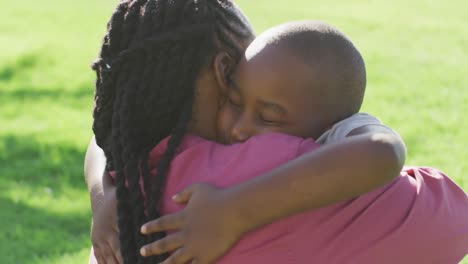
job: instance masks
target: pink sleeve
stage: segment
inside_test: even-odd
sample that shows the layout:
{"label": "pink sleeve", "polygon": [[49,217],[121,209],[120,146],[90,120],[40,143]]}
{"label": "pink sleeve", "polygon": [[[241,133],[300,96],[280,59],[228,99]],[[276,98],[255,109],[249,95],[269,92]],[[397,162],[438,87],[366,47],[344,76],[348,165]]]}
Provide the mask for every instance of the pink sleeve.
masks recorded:
{"label": "pink sleeve", "polygon": [[300,156],[313,150],[320,146],[320,145],[315,142],[314,140],[310,139],[305,139],[301,141],[298,147],[297,156]]}

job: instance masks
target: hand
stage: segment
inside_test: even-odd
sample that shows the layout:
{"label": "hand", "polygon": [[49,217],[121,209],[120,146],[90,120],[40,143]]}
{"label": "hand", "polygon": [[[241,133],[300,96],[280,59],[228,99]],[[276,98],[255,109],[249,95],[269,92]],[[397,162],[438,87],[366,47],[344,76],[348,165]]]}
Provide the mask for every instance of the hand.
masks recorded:
{"label": "hand", "polygon": [[93,219],[91,229],[91,239],[96,259],[99,264],[124,264],[120,252],[120,246],[117,213],[116,187],[111,187],[105,191],[99,202],[94,201],[93,212]]}
{"label": "hand", "polygon": [[145,235],[160,231],[177,231],[168,235],[164,238],[147,245],[141,248],[141,255],[146,256],[157,255],[170,252],[173,252],[169,258],[162,263],[165,264],[183,264],[189,262],[199,264],[207,264],[212,263],[226,252],[238,241],[242,234],[242,229],[229,209],[229,204],[225,191],[217,189],[207,184],[197,184],[189,187],[172,198],[175,202],[188,204],[185,208],[179,212],[169,215],[164,216],[156,220],[149,222],[142,226],[141,231]]}

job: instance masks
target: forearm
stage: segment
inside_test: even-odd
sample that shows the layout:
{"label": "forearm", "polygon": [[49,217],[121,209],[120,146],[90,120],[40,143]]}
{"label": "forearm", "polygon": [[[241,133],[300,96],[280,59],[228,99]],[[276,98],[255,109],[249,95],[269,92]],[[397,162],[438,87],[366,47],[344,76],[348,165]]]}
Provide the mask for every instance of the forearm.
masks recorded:
{"label": "forearm", "polygon": [[249,222],[239,221],[246,226],[240,227],[244,231],[249,231],[284,217],[308,210],[318,208],[361,195],[383,185],[396,177],[403,166],[404,156],[401,152],[402,147],[399,141],[390,135],[382,134],[351,136],[338,144],[325,145],[290,162],[268,173],[226,190],[227,200],[232,202],[230,206],[238,219],[245,219]]}
{"label": "forearm", "polygon": [[111,182],[108,176],[105,172],[106,158],[102,150],[96,143],[94,136],[89,143],[85,158],[84,167],[84,173],[85,179],[90,195],[91,205],[93,210],[101,203],[104,191],[112,186]]}

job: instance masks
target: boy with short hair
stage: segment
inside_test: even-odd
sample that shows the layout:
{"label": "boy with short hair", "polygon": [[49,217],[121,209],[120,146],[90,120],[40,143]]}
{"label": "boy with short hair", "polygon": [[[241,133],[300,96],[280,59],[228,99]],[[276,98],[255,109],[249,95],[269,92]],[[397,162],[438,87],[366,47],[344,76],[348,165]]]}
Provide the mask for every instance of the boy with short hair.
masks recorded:
{"label": "boy with short hair", "polygon": [[[233,143],[245,140],[252,134],[268,132],[281,132],[305,138],[313,138],[319,143],[326,143],[334,139],[344,139],[354,129],[367,127],[369,131],[389,134],[399,139],[399,135],[391,129],[385,126],[376,118],[367,114],[358,113],[361,107],[366,87],[366,74],[364,62],[360,53],[349,39],[335,28],[321,22],[313,21],[287,23],[273,28],[260,35],[249,47],[234,76],[230,78],[227,90],[228,103],[222,108],[218,117],[218,128],[222,142]],[[232,120],[243,121],[238,115],[240,106],[245,114],[256,114],[258,121],[252,116],[250,121],[256,121],[255,127],[246,127],[247,131],[238,131]],[[399,162],[404,163],[404,146],[396,145],[396,151],[402,155]],[[226,131],[232,131],[232,135],[226,135]]]}
{"label": "boy with short hair", "polygon": [[[468,199],[459,188],[438,172],[428,173],[404,173],[391,184],[375,190],[376,187],[395,178],[403,166],[405,150],[399,135],[372,116],[359,113],[365,90],[365,67],[360,53],[342,33],[325,23],[307,21],[283,24],[264,33],[251,44],[234,77],[226,79],[227,102],[220,110],[218,118],[219,140],[224,143],[245,143],[226,146],[188,136],[177,157],[173,160],[164,195],[162,210],[165,214],[177,212],[143,226],[144,233],[165,230],[179,230],[163,239],[141,249],[144,255],[175,251],[167,263],[184,263],[192,259],[199,263],[210,263],[234,245],[227,255],[220,259],[219,263],[380,263],[422,263],[426,260],[459,259],[468,248],[468,238],[458,240],[458,230],[468,234],[468,225],[459,219],[453,219],[453,212],[441,202],[437,204],[443,210],[431,212],[431,201],[437,201],[438,195],[447,194],[444,199],[461,210],[459,217],[467,217]],[[439,245],[438,235],[445,233],[443,253],[432,254]],[[418,212],[412,212],[410,221],[412,225],[404,226],[405,218],[412,210],[411,203],[418,204]],[[174,201],[188,204],[182,211],[168,198],[177,193]],[[420,198],[416,195],[418,185],[437,192],[425,192]],[[203,185],[185,188],[197,182],[208,183],[226,190],[219,190]],[[167,142],[162,142],[153,153],[156,160]],[[358,198],[313,211],[309,211],[360,195]],[[429,216],[439,220],[421,225]],[[318,148],[312,140],[302,138],[311,138],[325,145]],[[405,229],[408,234],[393,232],[396,228]],[[354,236],[361,231],[362,239]],[[392,251],[382,251],[391,245]],[[399,258],[387,258],[394,254]]]}

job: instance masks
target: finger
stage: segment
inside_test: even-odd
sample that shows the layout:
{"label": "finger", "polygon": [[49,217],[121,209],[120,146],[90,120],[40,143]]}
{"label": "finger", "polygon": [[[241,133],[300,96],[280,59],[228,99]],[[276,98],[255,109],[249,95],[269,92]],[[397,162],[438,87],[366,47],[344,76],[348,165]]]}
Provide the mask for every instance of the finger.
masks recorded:
{"label": "finger", "polygon": [[145,224],[141,227],[141,233],[146,235],[157,232],[165,231],[176,230],[181,228],[183,224],[183,210],[177,213],[164,216],[155,220],[149,222]]}
{"label": "finger", "polygon": [[183,239],[181,231],[173,234],[169,235],[164,238],[145,246],[140,249],[140,254],[145,257],[156,255],[158,255],[172,251],[173,251],[183,246]]}
{"label": "finger", "polygon": [[114,238],[109,241],[110,246],[113,252],[114,252],[114,256],[117,261],[118,264],[123,264],[123,259],[121,255],[120,246],[120,242],[117,235]]}
{"label": "finger", "polygon": [[102,248],[103,259],[104,258],[106,262],[106,264],[116,264],[118,263],[113,251],[110,246],[111,245],[108,245]]}
{"label": "finger", "polygon": [[117,233],[117,237],[119,233],[118,223],[117,220],[115,222],[111,223],[111,227],[113,230],[113,231]]}
{"label": "finger", "polygon": [[188,262],[193,259],[192,255],[188,253],[185,249],[186,248],[180,248],[175,252],[168,258],[163,262],[160,264],[184,264]]}
{"label": "finger", "polygon": [[99,247],[95,246],[93,246],[93,253],[96,260],[98,264],[107,264]]}
{"label": "finger", "polygon": [[98,264],[107,264],[105,260],[102,256],[99,256],[95,255],[96,259]]}
{"label": "finger", "polygon": [[109,264],[106,260],[104,256],[102,255],[95,255],[96,259],[98,264]]}
{"label": "finger", "polygon": [[106,263],[107,264],[117,264],[117,261],[113,255],[106,255],[104,256]]}
{"label": "finger", "polygon": [[198,184],[194,184],[196,185],[192,185],[186,188],[180,192],[174,195],[172,198],[175,202],[180,203],[188,203],[188,202],[195,191],[199,186]]}

